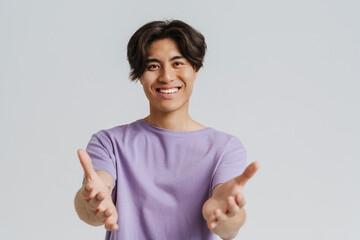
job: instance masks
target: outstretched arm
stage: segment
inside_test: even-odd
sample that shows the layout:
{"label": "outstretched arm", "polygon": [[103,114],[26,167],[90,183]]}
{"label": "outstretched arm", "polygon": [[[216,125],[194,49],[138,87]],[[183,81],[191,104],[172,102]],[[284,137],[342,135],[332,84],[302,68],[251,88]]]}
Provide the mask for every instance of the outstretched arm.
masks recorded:
{"label": "outstretched arm", "polygon": [[210,230],[224,239],[230,239],[234,238],[245,221],[246,215],[243,207],[246,201],[244,196],[243,189],[247,181],[255,174],[259,167],[259,162],[254,162],[248,166],[242,174],[234,178],[223,184],[218,185],[213,189],[212,197],[207,200],[203,206],[203,215],[207,223]]}
{"label": "outstretched arm", "polygon": [[95,226],[99,226],[104,224],[106,229],[110,231],[114,231],[118,229],[117,221],[118,219],[116,208],[112,200],[111,195],[113,188],[113,177],[108,173],[104,171],[95,171],[93,168],[91,159],[85,150],[80,149],[77,153],[84,171],[84,181],[82,186],[77,193],[75,199],[75,208],[80,219],[89,224]]}

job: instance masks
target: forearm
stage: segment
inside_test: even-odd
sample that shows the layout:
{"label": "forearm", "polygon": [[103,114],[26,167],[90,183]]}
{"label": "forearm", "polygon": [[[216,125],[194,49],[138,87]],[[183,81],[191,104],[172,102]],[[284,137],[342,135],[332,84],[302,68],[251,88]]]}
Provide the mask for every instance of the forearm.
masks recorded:
{"label": "forearm", "polygon": [[212,229],[212,231],[224,240],[229,240],[235,238],[239,231],[241,227],[244,223],[246,218],[246,214],[245,209],[241,208],[239,213],[235,216],[228,219],[224,221],[219,223],[216,227]]}

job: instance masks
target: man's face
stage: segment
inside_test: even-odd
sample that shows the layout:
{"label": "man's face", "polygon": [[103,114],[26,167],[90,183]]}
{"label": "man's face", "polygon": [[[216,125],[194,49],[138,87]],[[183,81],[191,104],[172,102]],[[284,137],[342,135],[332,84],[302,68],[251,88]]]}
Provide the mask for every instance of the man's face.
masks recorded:
{"label": "man's face", "polygon": [[189,99],[192,92],[194,81],[197,75],[197,72],[191,64],[182,55],[178,49],[176,42],[168,38],[156,40],[149,46],[147,64],[145,71],[140,78],[140,81],[143,86],[144,91],[150,103],[150,110],[164,113],[168,113],[178,111],[186,111],[187,114]]}

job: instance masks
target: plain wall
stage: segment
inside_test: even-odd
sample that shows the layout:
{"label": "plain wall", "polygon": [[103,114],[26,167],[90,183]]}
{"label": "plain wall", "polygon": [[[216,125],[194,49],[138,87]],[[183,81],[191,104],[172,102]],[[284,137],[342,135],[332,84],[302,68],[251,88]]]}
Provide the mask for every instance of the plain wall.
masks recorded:
{"label": "plain wall", "polygon": [[62,1],[34,0],[0,0],[0,207],[0,239],[54,240],[59,239],[104,239],[104,227],[91,227],[79,220],[73,206],[73,199],[82,181],[82,170],[75,151],[86,146],[92,134],[99,130],[131,122],[148,115],[148,104],[140,84],[131,83],[128,78],[129,68],[126,58],[126,45],[131,35],[147,21],[163,19],[182,19],[206,35],[208,47],[203,69],[199,73],[191,101],[190,111],[193,118],[203,124],[240,137],[248,152],[248,162],[259,161],[262,167],[245,189],[248,218],[237,239],[261,240],[344,239],[360,239],[359,145],[360,141],[360,83],[360,2],[356,0],[320,1],[301,0],[185,1],[112,1],[66,0]]}

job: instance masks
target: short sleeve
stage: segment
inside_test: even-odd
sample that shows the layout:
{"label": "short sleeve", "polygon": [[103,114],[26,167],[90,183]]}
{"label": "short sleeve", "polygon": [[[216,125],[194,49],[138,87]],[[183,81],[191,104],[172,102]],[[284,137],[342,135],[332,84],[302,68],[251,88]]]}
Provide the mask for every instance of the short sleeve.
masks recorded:
{"label": "short sleeve", "polygon": [[239,139],[233,136],[229,141],[225,147],[224,151],[220,158],[218,166],[214,174],[212,183],[211,188],[212,189],[217,185],[225,182],[235,177],[240,175],[245,170],[246,166],[246,151]]}
{"label": "short sleeve", "polygon": [[87,146],[86,150],[91,158],[93,164],[94,170],[102,170],[107,172],[113,176],[114,182],[115,182],[117,178],[115,157],[113,153],[111,139],[107,136],[101,131],[92,136]]}

